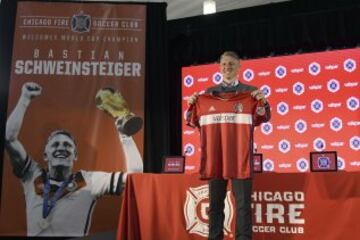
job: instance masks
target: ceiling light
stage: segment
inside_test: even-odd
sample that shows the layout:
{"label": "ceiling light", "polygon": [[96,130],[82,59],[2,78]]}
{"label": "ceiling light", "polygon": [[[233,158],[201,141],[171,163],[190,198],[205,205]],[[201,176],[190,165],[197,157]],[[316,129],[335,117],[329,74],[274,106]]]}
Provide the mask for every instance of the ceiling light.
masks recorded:
{"label": "ceiling light", "polygon": [[204,15],[209,14],[216,13],[216,2],[213,0],[204,0],[203,5],[203,13]]}

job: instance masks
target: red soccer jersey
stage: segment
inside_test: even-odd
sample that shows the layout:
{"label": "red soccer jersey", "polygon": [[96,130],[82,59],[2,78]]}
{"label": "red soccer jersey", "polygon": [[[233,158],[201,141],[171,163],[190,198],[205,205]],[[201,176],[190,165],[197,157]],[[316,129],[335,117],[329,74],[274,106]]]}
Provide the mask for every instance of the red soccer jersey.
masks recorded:
{"label": "red soccer jersey", "polygon": [[242,179],[251,177],[253,140],[253,130],[254,126],[260,124],[265,118],[265,110],[262,104],[253,98],[248,91],[243,93],[223,93],[217,96],[206,94],[199,96],[195,104],[189,107],[189,115],[187,120],[189,125],[200,129],[201,145],[201,155],[200,174],[202,179],[219,178],[230,179],[237,178]]}

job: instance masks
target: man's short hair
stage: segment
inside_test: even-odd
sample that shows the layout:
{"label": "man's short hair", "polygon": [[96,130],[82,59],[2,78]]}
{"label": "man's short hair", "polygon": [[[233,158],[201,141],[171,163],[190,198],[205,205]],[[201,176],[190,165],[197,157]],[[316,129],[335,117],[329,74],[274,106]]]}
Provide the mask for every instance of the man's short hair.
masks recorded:
{"label": "man's short hair", "polygon": [[220,57],[220,61],[223,57],[227,56],[231,57],[239,61],[240,61],[240,58],[236,52],[232,51],[225,51]]}
{"label": "man's short hair", "polygon": [[59,130],[56,130],[50,133],[50,134],[46,142],[46,146],[47,145],[49,141],[53,138],[58,135],[63,135],[68,136],[74,143],[76,147],[76,142],[74,137],[66,130],[62,129],[57,129]]}

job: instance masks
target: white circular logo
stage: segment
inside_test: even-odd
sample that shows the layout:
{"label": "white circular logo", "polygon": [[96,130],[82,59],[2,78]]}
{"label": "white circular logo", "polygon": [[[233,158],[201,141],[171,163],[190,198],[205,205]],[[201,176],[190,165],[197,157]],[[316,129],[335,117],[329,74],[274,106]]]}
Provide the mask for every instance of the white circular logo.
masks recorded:
{"label": "white circular logo", "polygon": [[360,148],[360,137],[358,136],[352,136],[354,137],[350,138],[349,142],[350,146],[350,148],[356,151],[358,151]]}
{"label": "white circular logo", "polygon": [[260,90],[264,93],[265,97],[268,97],[266,98],[270,97],[271,93],[271,87],[267,85],[264,85],[260,87]]}
{"label": "white circular logo", "polygon": [[304,93],[305,89],[304,84],[300,82],[296,82],[293,86],[293,93],[296,95],[302,95]]}
{"label": "white circular logo", "polygon": [[321,71],[320,63],[319,65],[317,62],[312,62],[314,63],[309,64],[308,69],[309,73],[314,76],[318,75]]}
{"label": "white circular logo", "polygon": [[300,133],[304,133],[307,129],[307,125],[306,121],[302,120],[304,119],[300,119],[296,121],[294,125],[295,125],[295,128],[296,132]]}
{"label": "white circular logo", "polygon": [[217,72],[213,74],[212,79],[215,84],[219,84],[223,81],[223,77],[221,73],[219,72]]}
{"label": "white circular logo", "polygon": [[261,126],[261,130],[263,134],[268,135],[272,133],[273,129],[273,127],[271,123],[269,122],[265,122],[267,123],[263,123]]}
{"label": "white circular logo", "polygon": [[338,170],[344,170],[345,168],[345,163],[344,159],[338,156],[337,159],[337,166]]}
{"label": "white circular logo", "polygon": [[278,148],[280,152],[285,153],[289,152],[291,148],[291,145],[289,141],[285,139],[284,139],[280,141],[279,140],[278,147]]}
{"label": "white circular logo", "polygon": [[344,62],[343,66],[345,71],[349,72],[353,72],[356,68],[356,61],[352,59],[348,58],[350,59],[346,59]]}
{"label": "white circular logo", "polygon": [[275,73],[276,77],[280,78],[281,79],[285,77],[287,73],[287,69],[283,66],[279,66],[275,69]]}
{"label": "white circular logo", "polygon": [[330,127],[333,131],[337,132],[341,130],[343,125],[342,120],[339,118],[337,117],[335,117],[331,119],[330,122]]}
{"label": "white circular logo", "polygon": [[243,73],[243,78],[244,80],[249,82],[253,80],[254,76],[254,73],[252,69],[246,69]]}
{"label": "white circular logo", "polygon": [[192,76],[190,75],[186,75],[188,76],[185,76],[183,80],[185,87],[189,87],[188,88],[192,86],[194,84],[194,80]]}
{"label": "white circular logo", "polygon": [[359,107],[359,99],[355,97],[351,97],[347,99],[347,108],[352,111],[356,111]]}
{"label": "white circular logo", "polygon": [[265,161],[264,159],[263,166],[263,170],[266,171],[270,172],[274,171],[274,162],[270,159],[266,159]]}
{"label": "white circular logo", "polygon": [[289,109],[288,104],[284,102],[279,102],[277,105],[277,110],[278,114],[282,115],[286,115],[288,113]]}
{"label": "white circular logo", "polygon": [[304,172],[308,171],[309,167],[308,159],[307,161],[305,158],[300,158],[302,159],[297,160],[296,164],[298,171],[303,172]]}
{"label": "white circular logo", "polygon": [[334,93],[338,91],[339,91],[340,87],[340,85],[339,81],[335,79],[332,79],[328,81],[327,84],[327,88],[329,92],[330,90],[330,92]]}
{"label": "white circular logo", "polygon": [[311,107],[312,111],[316,113],[320,113],[323,109],[323,102],[321,100],[317,99],[313,100],[311,103]]}
{"label": "white circular logo", "polygon": [[324,139],[320,138],[316,138],[313,142],[313,148],[317,151],[324,151],[326,148],[326,143]]}
{"label": "white circular logo", "polygon": [[184,154],[187,156],[191,156],[195,153],[195,149],[193,144],[189,143],[185,145],[184,148]]}

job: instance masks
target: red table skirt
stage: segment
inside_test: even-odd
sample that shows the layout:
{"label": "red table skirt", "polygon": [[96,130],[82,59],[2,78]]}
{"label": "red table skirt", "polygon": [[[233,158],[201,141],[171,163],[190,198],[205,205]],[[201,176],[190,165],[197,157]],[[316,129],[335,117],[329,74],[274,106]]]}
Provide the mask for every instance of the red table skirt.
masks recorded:
{"label": "red table skirt", "polygon": [[[303,173],[287,174],[265,173],[255,175],[252,198],[253,216],[253,239],[280,240],[284,239],[299,240],[359,240],[360,232],[360,173],[330,172],[328,173]],[[122,240],[181,240],[194,239],[205,240],[208,232],[208,187],[206,181],[200,181],[197,174],[190,175],[180,174],[129,174],[123,196],[123,200],[118,229],[117,239]],[[224,225],[225,239],[233,239],[235,223],[235,208],[232,195],[229,190],[225,206],[225,220]]]}

